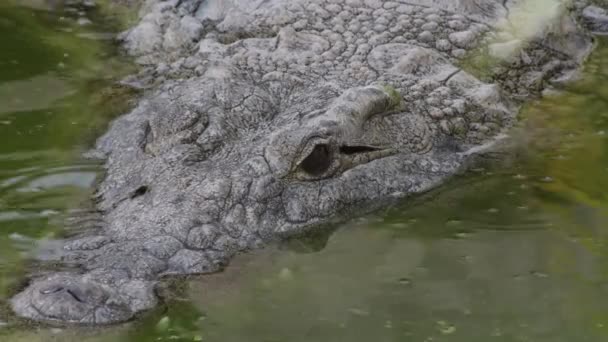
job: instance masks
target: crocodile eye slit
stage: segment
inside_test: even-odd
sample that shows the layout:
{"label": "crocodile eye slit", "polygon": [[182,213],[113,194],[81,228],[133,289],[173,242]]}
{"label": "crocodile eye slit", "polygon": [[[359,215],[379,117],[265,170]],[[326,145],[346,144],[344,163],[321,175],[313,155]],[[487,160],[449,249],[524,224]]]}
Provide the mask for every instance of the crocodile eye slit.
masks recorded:
{"label": "crocodile eye slit", "polygon": [[375,147],[369,146],[354,146],[342,145],[344,146],[340,146],[339,150],[341,154],[350,155],[361,153],[371,152],[380,150],[381,149]]}
{"label": "crocodile eye slit", "polygon": [[331,164],[331,152],[330,147],[326,144],[317,144],[313,149],[309,155],[301,162],[300,166],[302,170],[310,175],[315,176],[319,176],[326,172],[329,168]]}

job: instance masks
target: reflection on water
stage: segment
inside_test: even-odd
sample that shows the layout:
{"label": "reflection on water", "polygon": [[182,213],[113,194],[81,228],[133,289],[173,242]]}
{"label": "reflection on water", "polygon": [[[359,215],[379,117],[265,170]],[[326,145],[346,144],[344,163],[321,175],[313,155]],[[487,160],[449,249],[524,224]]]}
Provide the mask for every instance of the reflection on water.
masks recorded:
{"label": "reflection on water", "polygon": [[[12,341],[44,341],[51,336],[61,341],[507,341],[608,341],[608,41],[603,41],[586,68],[583,79],[563,93],[526,106],[522,114],[522,125],[511,135],[519,143],[511,154],[504,154],[431,193],[375,214],[346,223],[330,236],[320,236],[239,256],[223,273],[164,283],[158,291],[166,297],[166,305],[133,323],[109,328],[58,328],[25,326],[0,309],[0,337]],[[83,136],[94,134],[96,125],[104,120],[91,104],[95,90],[79,82],[101,67],[75,62],[61,80],[75,95],[63,92],[56,97],[52,90],[35,105],[29,104],[0,113],[0,300],[6,299],[10,289],[21,281],[24,261],[33,255],[52,262],[63,231],[48,222],[71,207],[88,193],[100,166],[77,157],[83,146]],[[25,69],[0,79],[0,89],[55,72],[70,44],[49,47],[37,41],[42,32],[31,33],[25,55],[36,45],[50,61],[41,71],[39,65],[28,70],[24,61],[19,64]],[[0,22],[23,20],[23,10],[4,11],[0,5]],[[60,33],[64,41],[72,42],[97,32]],[[80,57],[96,60],[95,53]],[[6,62],[0,49],[0,67]]]}
{"label": "reflection on water", "polygon": [[[0,50],[0,340],[6,340],[2,335],[10,332],[11,327],[17,327],[7,308],[6,301],[14,287],[23,281],[24,265],[33,258],[48,261],[57,261],[59,248],[64,229],[55,223],[90,194],[101,167],[98,161],[86,160],[80,157],[93,135],[107,122],[109,115],[118,114],[122,104],[106,101],[103,107],[98,104],[106,99],[100,96],[118,75],[126,73],[125,64],[113,56],[112,49],[86,37],[88,35],[107,35],[105,23],[94,23],[85,28],[79,26],[71,13],[52,11],[45,1],[13,1],[0,1],[0,40],[3,46]],[[14,337],[9,334],[8,341]]]}
{"label": "reflection on water", "polygon": [[[15,112],[24,112],[38,110],[48,108],[56,101],[73,94],[74,90],[69,89],[68,84],[56,75],[50,74],[45,75],[38,75],[29,79],[10,82],[6,82],[0,85],[0,101],[3,105],[0,109],[0,115]],[[9,120],[3,120],[4,125],[9,125],[13,122]]]}

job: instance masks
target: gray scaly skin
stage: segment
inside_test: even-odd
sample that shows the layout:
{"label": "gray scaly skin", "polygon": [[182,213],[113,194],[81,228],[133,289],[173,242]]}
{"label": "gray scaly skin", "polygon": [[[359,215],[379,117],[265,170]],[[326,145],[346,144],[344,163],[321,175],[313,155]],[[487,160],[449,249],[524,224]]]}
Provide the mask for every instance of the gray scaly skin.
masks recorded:
{"label": "gray scaly skin", "polygon": [[[144,72],[130,81],[149,89],[135,110],[113,122],[108,132],[98,140],[96,150],[107,158],[107,175],[98,190],[97,209],[102,213],[103,227],[72,240],[65,247],[65,261],[81,266],[81,272],[59,272],[40,276],[10,301],[18,316],[45,321],[92,324],[118,323],[156,305],[155,283],[163,275],[208,273],[220,270],[236,253],[309,231],[314,227],[368,212],[397,200],[430,190],[466,167],[473,156],[492,145],[514,122],[520,101],[578,68],[593,46],[591,35],[574,21],[585,6],[562,4],[557,21],[538,33],[511,60],[494,83],[485,83],[457,66],[466,53],[497,36],[498,26],[509,25],[511,9],[522,1],[484,0],[241,0],[148,1],[143,7],[141,22],[122,36],[124,47],[144,65]],[[497,57],[515,38],[507,38],[489,48]]]}

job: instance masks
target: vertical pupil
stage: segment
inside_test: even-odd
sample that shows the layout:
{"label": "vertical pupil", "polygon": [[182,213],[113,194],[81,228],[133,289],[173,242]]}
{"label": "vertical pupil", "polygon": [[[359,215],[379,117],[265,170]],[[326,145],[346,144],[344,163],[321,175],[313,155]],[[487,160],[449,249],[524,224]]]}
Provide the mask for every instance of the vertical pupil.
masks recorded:
{"label": "vertical pupil", "polygon": [[330,155],[330,151],[328,145],[324,144],[316,145],[309,155],[302,161],[301,166],[303,170],[309,174],[314,176],[318,176],[322,174],[327,171],[329,167],[331,162]]}

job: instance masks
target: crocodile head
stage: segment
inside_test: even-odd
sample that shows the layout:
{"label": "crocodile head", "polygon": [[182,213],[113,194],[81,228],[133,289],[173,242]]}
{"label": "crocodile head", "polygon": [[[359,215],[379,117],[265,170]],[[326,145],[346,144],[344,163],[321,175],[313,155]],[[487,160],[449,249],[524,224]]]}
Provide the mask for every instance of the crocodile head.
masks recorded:
{"label": "crocodile head", "polygon": [[[159,64],[154,73],[165,80],[147,95],[132,112],[114,121],[107,134],[100,138],[96,148],[105,154],[107,173],[98,190],[97,205],[103,225],[66,243],[65,261],[80,265],[81,271],[40,276],[10,301],[17,315],[37,320],[100,324],[124,321],[155,305],[154,283],[162,275],[210,273],[220,270],[234,254],[274,241],[308,232],[315,227],[365,213],[394,201],[432,189],[463,168],[472,156],[497,139],[513,122],[517,108],[497,84],[485,83],[456,66],[456,59],[492,28],[478,19],[426,6],[403,3],[374,17],[379,8],[376,1],[333,1],[281,10],[258,7],[248,19],[250,34],[235,40],[226,38],[239,20],[223,20],[207,38],[197,40],[197,52],[171,71]],[[529,74],[537,77],[577,66],[574,57],[536,46],[534,61],[518,63],[519,85],[526,88]],[[174,4],[160,3],[131,33],[131,42],[151,23],[173,22],[165,26],[165,43],[151,48],[161,50],[185,22],[195,20]],[[336,10],[337,2],[345,12],[358,14],[347,30],[333,19],[349,20],[353,18],[323,14]],[[428,24],[413,36],[410,19]],[[379,18],[390,21],[395,29],[385,29]],[[494,0],[489,8],[501,7]],[[377,32],[369,26],[376,20]],[[195,1],[181,1],[182,7]]]}

